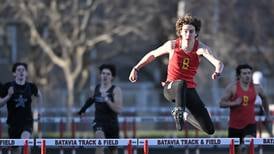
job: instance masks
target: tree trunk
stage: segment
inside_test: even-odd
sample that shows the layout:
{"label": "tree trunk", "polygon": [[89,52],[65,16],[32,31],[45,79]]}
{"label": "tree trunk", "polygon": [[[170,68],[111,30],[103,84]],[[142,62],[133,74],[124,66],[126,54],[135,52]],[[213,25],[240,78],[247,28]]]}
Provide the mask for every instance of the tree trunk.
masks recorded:
{"label": "tree trunk", "polygon": [[67,96],[67,105],[66,103],[67,109],[67,123],[66,127],[68,132],[72,134],[72,132],[70,131],[72,131],[71,127],[72,123],[72,119],[74,118],[73,110],[74,100],[74,90],[75,82],[71,74],[72,73],[65,73],[66,75],[67,93],[68,91]]}

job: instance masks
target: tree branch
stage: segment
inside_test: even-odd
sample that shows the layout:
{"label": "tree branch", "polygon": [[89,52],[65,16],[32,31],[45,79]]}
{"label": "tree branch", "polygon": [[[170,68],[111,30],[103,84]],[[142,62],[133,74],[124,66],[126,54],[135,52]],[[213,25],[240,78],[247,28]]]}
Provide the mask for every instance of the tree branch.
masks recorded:
{"label": "tree branch", "polygon": [[58,57],[51,48],[42,38],[40,34],[38,33],[37,28],[34,23],[31,17],[30,17],[27,9],[25,3],[22,2],[20,5],[20,6],[23,11],[22,15],[21,13],[20,15],[25,22],[30,27],[31,37],[41,46],[43,51],[47,54],[54,63],[61,67],[65,67],[65,61]]}

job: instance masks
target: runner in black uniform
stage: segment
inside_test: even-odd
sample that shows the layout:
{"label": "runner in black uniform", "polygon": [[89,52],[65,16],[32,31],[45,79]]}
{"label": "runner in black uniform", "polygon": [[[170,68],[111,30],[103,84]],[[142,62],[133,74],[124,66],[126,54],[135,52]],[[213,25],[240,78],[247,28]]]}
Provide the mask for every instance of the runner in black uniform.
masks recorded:
{"label": "runner in black uniform", "polygon": [[[8,115],[7,119],[8,129],[9,138],[19,139],[22,138],[24,139],[32,137],[31,136],[33,125],[33,120],[31,104],[32,102],[32,96],[40,97],[39,98],[39,103],[42,103],[42,99],[41,94],[38,89],[36,85],[32,83],[26,81],[27,75],[27,64],[23,63],[15,63],[13,66],[12,70],[14,77],[15,75],[15,80],[10,82],[5,83],[3,87],[2,88],[0,96],[3,98],[4,97],[9,97],[10,98],[1,103],[7,103],[7,107]],[[16,153],[20,153],[20,149],[16,148],[14,152]]]}
{"label": "runner in black uniform", "polygon": [[[119,138],[119,132],[118,113],[120,113],[122,108],[122,92],[120,88],[112,84],[112,82],[116,74],[115,68],[114,65],[106,64],[104,64],[99,67],[100,73],[100,77],[101,83],[97,85],[96,86],[92,91],[91,97],[88,98],[84,105],[78,113],[80,115],[82,115],[86,110],[89,107],[94,103],[95,103],[95,118],[93,123],[93,127],[95,134],[96,138]],[[118,152],[117,147],[110,147],[110,150],[112,154],[117,154]],[[97,148],[96,150],[96,154],[103,154],[104,150],[101,148]]]}
{"label": "runner in black uniform", "polygon": [[[106,138],[119,138],[119,127],[118,123],[117,112],[113,111],[107,104],[104,99],[100,91],[100,85],[97,85],[95,89],[94,98],[95,106],[96,110],[95,111],[94,130],[103,130]],[[110,100],[112,102],[114,101],[113,96],[113,92],[115,87],[113,84],[106,92],[107,96]]]}

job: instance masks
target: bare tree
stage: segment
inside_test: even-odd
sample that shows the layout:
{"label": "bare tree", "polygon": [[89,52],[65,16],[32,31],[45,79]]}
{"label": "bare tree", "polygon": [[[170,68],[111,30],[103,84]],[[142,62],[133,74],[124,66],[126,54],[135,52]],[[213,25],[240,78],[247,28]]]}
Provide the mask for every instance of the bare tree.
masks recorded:
{"label": "bare tree", "polygon": [[[37,46],[40,50],[42,52],[46,54],[54,65],[58,66],[62,71],[66,82],[68,93],[68,108],[72,107],[74,100],[74,92],[75,82],[83,69],[83,59],[86,53],[90,51],[98,44],[104,42],[109,43],[113,41],[114,36],[122,36],[131,33],[142,35],[140,31],[137,27],[141,25],[136,24],[136,26],[127,24],[126,20],[130,13],[131,12],[120,12],[120,18],[115,19],[114,13],[118,3],[113,2],[112,5],[107,5],[108,1],[104,0],[99,1],[95,0],[70,0],[72,1],[60,0],[41,1],[33,0],[7,0],[6,3],[14,12],[14,18],[27,25],[30,32],[30,41],[33,46]],[[106,20],[102,20],[103,17]]]}

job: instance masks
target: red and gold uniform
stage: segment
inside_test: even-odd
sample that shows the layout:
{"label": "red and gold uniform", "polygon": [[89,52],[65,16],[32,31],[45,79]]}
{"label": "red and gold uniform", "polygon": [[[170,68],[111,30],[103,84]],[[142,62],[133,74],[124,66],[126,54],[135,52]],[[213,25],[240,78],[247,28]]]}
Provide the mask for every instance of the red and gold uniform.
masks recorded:
{"label": "red and gold uniform", "polygon": [[168,68],[167,81],[171,81],[180,80],[186,81],[187,85],[187,88],[195,88],[196,86],[196,82],[195,84],[194,78],[196,74],[199,64],[199,57],[196,52],[198,48],[199,44],[199,40],[195,40],[194,46],[192,51],[187,53],[188,52],[183,51],[180,46],[181,46],[181,39],[176,39],[175,47],[173,56],[171,58],[169,61]]}
{"label": "red and gold uniform", "polygon": [[242,101],[241,105],[236,107],[232,107],[230,111],[230,119],[229,124],[230,128],[242,129],[243,128],[250,124],[254,124],[256,123],[255,118],[255,113],[254,109],[256,96],[256,92],[253,83],[250,83],[248,88],[246,91],[241,88],[240,83],[241,82],[237,81],[236,92],[235,96],[231,99],[232,101],[239,97],[242,97]]}
{"label": "red and gold uniform", "polygon": [[181,107],[184,111],[185,107],[186,107],[198,122],[202,130],[209,134],[213,134],[215,131],[213,123],[206,108],[204,104],[200,98],[196,90],[196,84],[194,78],[197,72],[198,67],[200,63],[199,56],[197,53],[199,46],[199,41],[195,40],[193,48],[191,52],[185,52],[181,47],[181,39],[179,38],[175,40],[174,52],[172,56],[169,61],[167,73],[167,81],[164,87],[164,94],[165,98],[171,102],[175,102],[176,106]]}

